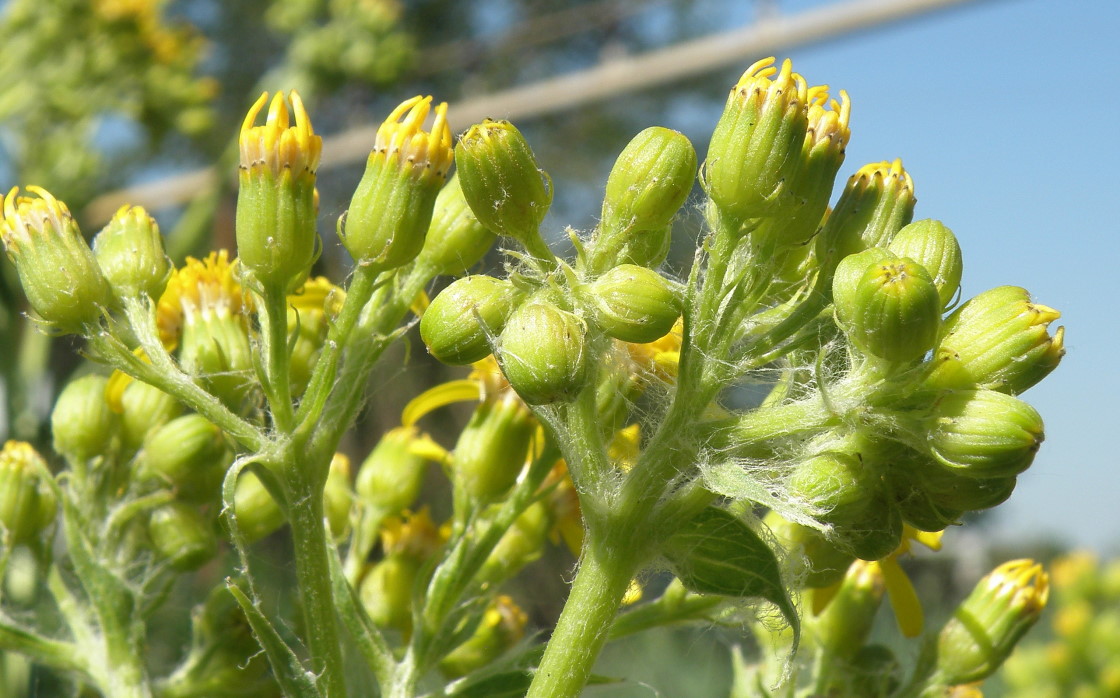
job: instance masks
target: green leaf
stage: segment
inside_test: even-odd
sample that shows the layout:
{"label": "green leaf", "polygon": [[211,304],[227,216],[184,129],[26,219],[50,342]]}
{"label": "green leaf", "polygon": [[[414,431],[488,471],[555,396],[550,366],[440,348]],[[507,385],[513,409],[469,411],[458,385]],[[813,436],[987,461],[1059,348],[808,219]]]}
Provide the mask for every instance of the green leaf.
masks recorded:
{"label": "green leaf", "polygon": [[320,694],[313,679],[313,675],[306,671],[293,651],[282,639],[266,616],[253,604],[241,588],[233,580],[228,580],[226,585],[246,615],[255,636],[267,655],[277,681],[285,696],[304,698],[317,698]]}
{"label": "green leaf", "polygon": [[735,597],[761,597],[777,606],[793,630],[795,652],[800,636],[799,618],[782,582],[777,560],[772,551],[746,523],[724,509],[708,507],[668,539],[663,551],[674,571],[685,587],[695,592]]}

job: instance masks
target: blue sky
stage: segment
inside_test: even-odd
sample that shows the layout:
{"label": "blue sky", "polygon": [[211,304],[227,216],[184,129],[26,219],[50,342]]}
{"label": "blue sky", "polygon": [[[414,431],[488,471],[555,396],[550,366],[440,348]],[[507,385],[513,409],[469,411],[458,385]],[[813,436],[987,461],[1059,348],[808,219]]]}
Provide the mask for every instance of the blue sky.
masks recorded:
{"label": "blue sky", "polygon": [[[1009,501],[1000,507],[994,530],[1000,537],[1045,536],[1113,552],[1120,550],[1120,455],[1120,376],[1114,352],[1120,344],[1115,304],[1120,296],[1120,238],[1117,221],[1120,106],[1120,4],[1114,0],[999,0],[975,3],[889,28],[789,51],[796,70],[812,82],[825,82],[852,95],[852,136],[844,172],[866,162],[901,157],[914,179],[918,201],[916,217],[940,218],[956,232],[964,249],[965,273],[962,285],[965,297],[1004,283],[1028,288],[1038,302],[1060,309],[1067,332],[1067,355],[1055,373],[1023,396],[1038,409],[1046,421],[1046,443]],[[791,13],[821,3],[781,2],[782,11]]]}

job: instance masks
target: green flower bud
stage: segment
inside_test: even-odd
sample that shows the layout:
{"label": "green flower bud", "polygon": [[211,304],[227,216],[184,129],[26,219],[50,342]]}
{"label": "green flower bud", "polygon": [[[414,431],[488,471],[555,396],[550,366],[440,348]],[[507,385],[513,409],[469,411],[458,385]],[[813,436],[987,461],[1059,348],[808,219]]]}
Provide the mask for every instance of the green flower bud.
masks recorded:
{"label": "green flower bud", "polygon": [[375,145],[368,159],[365,172],[353,196],[349,210],[339,219],[339,234],[344,246],[360,264],[376,266],[381,269],[392,269],[412,261],[423,248],[436,198],[444,184],[452,161],[451,136],[446,119],[447,103],[437,105],[431,133],[421,129],[430,111],[431,98],[417,96],[400,104],[378,129]]}
{"label": "green flower bud", "polygon": [[668,253],[672,220],[687,198],[696,179],[697,156],[689,140],[681,133],[661,127],[650,127],[635,136],[618,157],[607,180],[600,227],[590,254],[589,268],[597,274],[617,264],[624,263],[647,267],[658,266]]}
{"label": "green flower bud", "polygon": [[97,375],[86,375],[69,383],[59,396],[51,416],[54,449],[60,454],[72,460],[82,462],[98,456],[108,456],[113,448],[113,443],[119,429],[117,416],[110,408],[106,398],[107,378]]}
{"label": "green flower bud", "polygon": [[890,162],[871,163],[861,168],[849,180],[836,206],[829,216],[817,238],[815,255],[824,270],[832,270],[841,259],[871,247],[886,247],[901,228],[910,222],[916,200],[911,176],[903,169],[900,159]]}
{"label": "green flower bud", "polygon": [[904,226],[891,241],[888,248],[895,255],[915,260],[929,272],[938,290],[939,297],[943,308],[949,305],[958,292],[963,268],[962,255],[958,241],[952,231],[939,221],[928,219],[923,219]]}
{"label": "green flower bud", "polygon": [[139,457],[141,465],[141,477],[161,479],[177,488],[180,496],[190,499],[207,499],[215,497],[230,460],[226,441],[220,429],[199,414],[189,414],[177,418],[160,427],[150,434]]}
{"label": "green flower bud", "polygon": [[389,514],[396,514],[411,506],[419,494],[427,464],[426,459],[413,447],[421,437],[416,427],[397,427],[385,433],[361,465],[357,475],[356,492],[362,504]]}
{"label": "green flower bud", "polygon": [[800,164],[800,157],[807,130],[808,92],[804,79],[792,70],[790,60],[785,60],[779,70],[773,66],[774,58],[767,58],[757,62],[747,69],[730,93],[723,113],[713,132],[702,174],[707,192],[724,217],[739,221],[771,215],[789,201],[789,188]]}
{"label": "green flower bud", "polygon": [[788,492],[794,499],[810,504],[821,513],[816,516],[821,521],[842,527],[864,518],[868,506],[874,504],[873,497],[868,496],[879,488],[880,476],[865,464],[859,455],[837,451],[828,451],[810,457],[796,466],[787,481]]}
{"label": "green flower bud", "polygon": [[1052,337],[1048,332],[1048,325],[1060,316],[1059,311],[1031,302],[1027,290],[1017,287],[1003,286],[982,293],[965,303],[945,321],[934,357],[934,369],[929,379],[931,385],[941,388],[960,388],[983,387],[1013,394],[1021,393],[1040,381],[1056,367],[1064,353],[1064,328],[1059,328]]}
{"label": "green flower bud", "polygon": [[119,299],[146,296],[157,301],[165,287],[171,272],[171,264],[164,251],[162,238],[157,223],[142,207],[122,206],[112,219],[93,240],[93,251],[99,266],[109,285]]}
{"label": "green flower bud", "polygon": [[960,474],[983,479],[1014,476],[1028,468],[1044,438],[1041,417],[1030,405],[1014,397],[991,390],[964,390],[945,393],[936,402],[926,424],[928,450],[938,462]]}
{"label": "green flower bud", "polygon": [[855,562],[849,567],[839,590],[822,613],[811,625],[812,631],[822,646],[841,659],[852,659],[870,636],[871,627],[886,590],[885,580],[877,562],[860,561]]}
{"label": "green flower bud", "polygon": [[351,479],[351,467],[349,458],[343,454],[336,452],[331,461],[324,490],[324,511],[332,536],[337,540],[343,538],[347,532],[350,518],[350,513],[354,498],[350,483]]}
{"label": "green flower bud", "polygon": [[373,622],[382,627],[396,629],[408,634],[412,627],[412,603],[413,589],[423,562],[405,554],[394,554],[386,557],[375,564],[364,576],[359,587],[359,597],[366,613]]}
{"label": "green flower bud", "polygon": [[896,550],[901,542],[904,531],[901,512],[887,494],[884,487],[880,486],[867,494],[873,503],[869,505],[862,521],[857,521],[837,530],[839,543],[850,548],[857,558],[870,561],[883,559]]}
{"label": "green flower bud", "polygon": [[13,187],[6,198],[0,197],[3,213],[0,223],[0,236],[8,256],[16,266],[24,292],[37,316],[62,332],[77,333],[85,326],[96,325],[111,299],[110,289],[95,259],[66,206],[41,187],[29,186],[27,190],[38,197],[17,197],[19,187]]}
{"label": "green flower bud", "polygon": [[345,292],[333,284],[326,277],[317,277],[306,282],[297,294],[288,295],[287,314],[288,337],[295,336],[291,348],[289,376],[293,395],[300,396],[306,388],[328,334],[330,321],[337,315],[345,298]]}
{"label": "green flower bud", "polygon": [[483,359],[491,353],[489,335],[501,333],[514,309],[523,297],[523,293],[509,282],[484,275],[474,275],[457,280],[444,289],[431,303],[422,316],[420,324],[421,337],[434,357],[442,362],[454,365],[463,365]]}
{"label": "green flower bud", "polygon": [[29,443],[9,440],[0,452],[0,525],[11,544],[19,544],[33,539],[54,520],[57,508],[56,498],[46,479],[51,477],[45,462]]}
{"label": "green flower bud", "polygon": [[154,549],[158,554],[167,559],[173,568],[180,571],[189,571],[197,569],[215,556],[217,552],[217,540],[212,524],[196,508],[181,502],[171,502],[153,511],[148,524],[148,532]]}
{"label": "green flower bud", "polygon": [[417,260],[417,265],[432,269],[435,274],[461,276],[484,257],[496,241],[496,234],[481,223],[470,208],[465,198],[456,172],[437,195],[431,222],[424,246]]}
{"label": "green flower bud", "polygon": [[497,234],[515,239],[532,252],[540,245],[539,228],[551,205],[553,193],[550,178],[539,166],[531,149],[519,130],[509,122],[488,120],[473,126],[462,136],[455,150],[455,161],[464,195],[479,221]]}
{"label": "green flower bud", "polygon": [[[892,471],[888,479],[894,498],[904,522],[921,531],[934,532],[943,530],[947,527],[959,522],[965,508],[957,508],[941,503],[935,503],[923,483],[916,479],[916,474],[907,467],[896,463],[898,469]],[[915,462],[925,458],[927,467],[941,467],[915,452]]]}
{"label": "green flower bud", "polygon": [[488,665],[519,642],[523,637],[528,618],[525,612],[517,606],[509,596],[500,595],[491,603],[474,633],[468,640],[448,654],[439,662],[440,669],[447,678],[459,678]]}
{"label": "green flower bud", "polygon": [[526,402],[532,405],[545,404],[574,397],[583,386],[586,370],[585,340],[586,326],[581,319],[548,303],[532,302],[522,305],[515,311],[499,338],[499,347],[503,370],[511,385]]}
{"label": "green flower bud", "polygon": [[854,555],[841,549],[826,539],[824,535],[815,529],[785,519],[774,511],[770,511],[762,521],[772,532],[783,549],[802,558],[805,569],[794,570],[796,579],[801,580],[803,571],[803,583],[806,588],[819,588],[828,587],[840,581],[854,559]]}
{"label": "green flower bud", "polygon": [[512,577],[521,569],[541,557],[551,525],[547,504],[541,501],[537,501],[526,509],[507,530],[494,548],[479,572],[478,578],[495,586]]}
{"label": "green flower bud", "polygon": [[981,681],[995,672],[1004,662],[1020,639],[1038,619],[1047,602],[1049,594],[1049,578],[1040,565],[1030,560],[1015,560],[999,566],[981,581],[944,626],[938,638],[937,667],[933,681],[940,685],[951,685]]}
{"label": "green flower bud", "polygon": [[591,303],[596,323],[607,335],[626,342],[645,343],[655,341],[669,332],[681,314],[681,300],[663,277],[651,269],[630,264],[623,264],[612,268],[589,285],[586,296]]}
{"label": "green flower bud", "polygon": [[275,500],[256,474],[249,471],[244,471],[239,475],[234,498],[234,511],[239,528],[249,543],[253,543],[265,537],[280,528],[285,522],[284,514]]}
{"label": "green flower bud", "polygon": [[120,396],[120,425],[122,444],[127,451],[133,452],[140,448],[150,432],[172,420],[183,412],[183,406],[177,399],[148,384],[138,381],[131,381],[124,388]]}
{"label": "green flower bud", "polygon": [[245,269],[263,286],[287,293],[304,283],[318,254],[319,239],[316,233],[317,197],[315,190],[316,175],[322,148],[322,139],[314,133],[309,117],[298,94],[293,90],[290,95],[295,124],[290,126],[288,107],[283,92],[276,93],[269,107],[266,123],[262,126],[253,126],[268,97],[267,91],[262,94],[246,115],[240,134],[239,190],[236,217],[236,231],[238,254]]}
{"label": "green flower bud", "polygon": [[853,344],[865,353],[890,361],[907,362],[922,357],[935,343],[940,322],[941,305],[936,286],[925,268],[908,258],[880,261],[868,267],[855,288],[833,285],[833,294],[837,309],[848,308],[849,318],[841,318],[842,328]]}
{"label": "green flower bud", "polygon": [[832,294],[836,315],[842,325],[846,325],[859,313],[858,296],[857,290],[864,275],[872,266],[884,262],[895,261],[897,258],[884,248],[873,247],[863,251],[849,255],[836,266],[832,282]]}
{"label": "green flower bud", "polygon": [[513,392],[506,391],[500,398],[483,400],[475,410],[469,422],[462,430],[453,452],[453,463],[456,485],[475,501],[488,502],[503,495],[514,483],[525,465],[531,440],[536,428],[532,414]]}

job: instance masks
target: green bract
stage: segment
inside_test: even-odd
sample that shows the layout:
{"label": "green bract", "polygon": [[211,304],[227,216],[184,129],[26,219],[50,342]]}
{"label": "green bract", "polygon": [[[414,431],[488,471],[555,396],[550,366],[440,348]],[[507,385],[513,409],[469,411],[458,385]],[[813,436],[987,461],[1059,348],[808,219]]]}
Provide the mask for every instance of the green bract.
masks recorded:
{"label": "green bract", "polygon": [[596,324],[608,335],[626,342],[645,343],[654,341],[668,333],[680,315],[681,301],[665,279],[657,273],[647,268],[630,264],[624,264],[612,268],[589,285],[586,290],[586,296],[590,303]]}
{"label": "green bract", "polygon": [[456,172],[441,190],[436,199],[431,221],[424,245],[416,264],[429,266],[440,275],[461,275],[480,261],[493,245],[497,235],[479,221],[470,208],[465,198]]}
{"label": "green bract", "polygon": [[938,399],[927,422],[927,445],[932,455],[943,465],[967,476],[982,479],[1014,476],[1028,468],[1044,438],[1042,420],[1032,407],[1019,399],[993,390],[962,390],[947,392]]}

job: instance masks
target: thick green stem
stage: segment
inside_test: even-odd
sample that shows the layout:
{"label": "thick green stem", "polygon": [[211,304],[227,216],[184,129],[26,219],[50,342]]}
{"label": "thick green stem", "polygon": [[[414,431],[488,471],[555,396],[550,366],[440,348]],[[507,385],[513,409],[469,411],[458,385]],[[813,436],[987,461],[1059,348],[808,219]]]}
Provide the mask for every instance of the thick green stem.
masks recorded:
{"label": "thick green stem", "polygon": [[266,356],[264,383],[273,419],[277,430],[284,433],[289,433],[295,425],[290,386],[289,365],[290,361],[288,341],[286,296],[281,289],[274,287],[267,287],[262,298],[262,313],[264,317],[262,340]]}
{"label": "thick green stem", "polygon": [[607,638],[624,594],[638,565],[623,539],[597,544],[593,541],[587,545],[573,587],[527,694],[527,698],[572,698],[580,695],[591,674],[596,659]]}
{"label": "thick green stem", "polygon": [[324,518],[322,486],[303,474],[294,470],[304,464],[297,462],[288,470],[290,493],[289,515],[293,542],[298,590],[304,616],[304,638],[310,654],[312,671],[317,675],[320,688],[325,698],[341,698],[346,695],[343,658],[330,571],[329,544]]}

